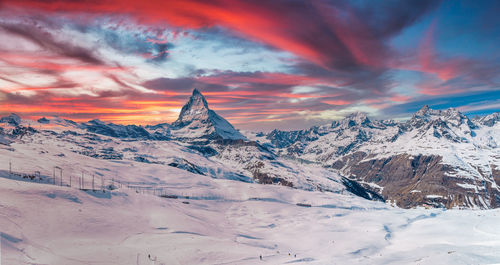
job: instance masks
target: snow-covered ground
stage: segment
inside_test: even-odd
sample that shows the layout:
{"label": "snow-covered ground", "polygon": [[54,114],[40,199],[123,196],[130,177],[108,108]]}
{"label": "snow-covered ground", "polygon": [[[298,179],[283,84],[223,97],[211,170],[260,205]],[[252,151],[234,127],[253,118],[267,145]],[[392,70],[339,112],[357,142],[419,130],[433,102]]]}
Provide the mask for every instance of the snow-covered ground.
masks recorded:
{"label": "snow-covered ground", "polygon": [[[154,126],[146,131],[143,127],[112,125],[96,121],[80,124],[56,118],[36,123],[12,115],[4,119],[0,142],[0,264],[270,264],[487,264],[500,263],[500,234],[499,209],[489,210],[401,209],[382,202],[366,200],[348,192],[339,173],[307,161],[312,152],[300,157],[280,157],[260,145],[242,142],[240,137],[223,138],[239,141],[232,144],[197,144],[168,138],[183,129],[185,124]],[[222,134],[219,129],[234,136],[241,134],[220,120],[214,122],[201,95],[194,94],[200,104],[187,104],[200,107],[183,111],[194,117],[202,116],[198,127],[204,135]],[[486,133],[477,132],[475,137],[483,141],[494,159],[498,159],[496,148],[497,138],[494,133],[499,126],[493,124]],[[305,147],[313,149],[314,145],[324,148],[337,143],[326,134]],[[357,125],[367,123],[364,115],[355,115]],[[284,180],[271,185],[257,184],[261,180]],[[351,126],[352,122],[346,120],[338,126]],[[263,140],[261,134],[245,137]],[[345,134],[347,141],[357,134]],[[403,136],[395,142],[410,140]],[[210,155],[211,147],[218,155]],[[372,146],[381,146],[375,139]],[[472,185],[463,188],[480,189]],[[310,130],[311,138],[317,133]],[[477,143],[470,141],[456,144]]]}
{"label": "snow-covered ground", "polygon": [[[5,165],[0,174],[0,219],[2,264],[289,264],[484,264],[500,262],[500,236],[499,210],[488,211],[425,209],[402,210],[380,202],[369,201],[347,194],[299,190],[277,185],[263,185],[224,179],[216,179],[171,167],[156,165],[146,165],[143,170],[157,176],[166,188],[166,193],[191,197],[174,199],[162,198],[123,187],[112,191],[83,191],[73,188],[30,182],[18,177],[10,177]],[[123,179],[132,180],[138,173],[134,167],[126,165],[114,168]],[[103,160],[100,166],[110,167],[117,162]],[[311,207],[298,206],[297,203],[310,204]]]}

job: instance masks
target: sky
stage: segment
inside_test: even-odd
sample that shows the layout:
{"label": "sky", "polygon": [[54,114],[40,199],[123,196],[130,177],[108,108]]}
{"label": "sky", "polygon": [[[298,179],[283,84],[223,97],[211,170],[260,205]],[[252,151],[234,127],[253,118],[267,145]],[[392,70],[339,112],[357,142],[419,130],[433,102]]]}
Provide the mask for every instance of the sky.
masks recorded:
{"label": "sky", "polygon": [[25,118],[35,119],[45,116],[58,116],[80,122],[96,119],[123,124],[154,124],[174,121],[195,87],[206,96],[210,107],[238,128],[252,130],[301,129],[339,119],[355,111],[365,112],[373,118],[405,119],[426,104],[437,109],[453,107],[469,115],[484,115],[500,110],[500,1],[433,1],[289,0],[258,1],[250,0],[149,0],[145,1],[123,0],[0,0],[0,114],[16,113]]}

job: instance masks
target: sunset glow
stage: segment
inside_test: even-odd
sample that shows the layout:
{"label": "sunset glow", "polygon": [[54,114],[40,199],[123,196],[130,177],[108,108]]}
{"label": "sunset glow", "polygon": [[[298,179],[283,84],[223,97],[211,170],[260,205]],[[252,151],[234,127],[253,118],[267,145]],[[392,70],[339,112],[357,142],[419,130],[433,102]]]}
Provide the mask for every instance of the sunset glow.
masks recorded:
{"label": "sunset glow", "polygon": [[78,121],[95,119],[124,124],[152,124],[175,121],[180,109],[195,87],[203,92],[212,108],[239,128],[265,130],[276,128],[295,129],[328,122],[353,111],[364,111],[379,118],[392,117],[405,118],[425,104],[438,108],[456,107],[468,114],[485,114],[497,111],[500,101],[500,19],[498,15],[500,4],[485,1],[384,1],[375,7],[368,1],[251,1],[241,0],[133,1],[129,0],[67,1],[3,0],[0,6],[0,115],[16,112],[24,118],[36,119],[46,116],[58,116]]}

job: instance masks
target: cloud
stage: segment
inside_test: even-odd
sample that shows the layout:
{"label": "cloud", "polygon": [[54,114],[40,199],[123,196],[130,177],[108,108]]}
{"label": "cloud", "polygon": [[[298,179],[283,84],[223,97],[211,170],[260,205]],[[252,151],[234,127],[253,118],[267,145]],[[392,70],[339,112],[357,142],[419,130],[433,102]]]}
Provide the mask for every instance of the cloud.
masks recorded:
{"label": "cloud", "polygon": [[[189,96],[193,88],[201,89],[213,109],[241,128],[261,127],[302,128],[344,115],[347,111],[362,110],[385,114],[417,108],[426,100],[436,104],[435,98],[452,105],[444,95],[479,92],[498,88],[499,60],[444,53],[437,40],[445,30],[442,24],[435,22],[411,46],[397,51],[389,41],[421,21],[434,10],[442,11],[441,1],[408,1],[386,0],[374,5],[372,1],[285,0],[267,1],[235,0],[136,1],[126,0],[80,0],[66,1],[4,0],[0,12],[5,18],[0,19],[0,34],[23,40],[23,44],[5,50],[0,43],[0,81],[4,84],[1,111],[20,109],[27,115],[36,116],[55,114],[77,119],[97,118],[124,123],[155,123],[175,120],[177,111]],[[413,80],[401,78],[401,72],[414,72]],[[25,42],[37,48],[28,50]]]}
{"label": "cloud", "polygon": [[[497,91],[480,91],[461,93],[454,95],[443,95],[435,97],[425,96],[425,95],[406,103],[394,105],[381,110],[381,115],[385,117],[409,117],[425,105],[429,105],[431,108],[438,109],[444,109],[452,107],[458,108],[466,113],[476,113],[473,111],[481,110],[481,113],[486,114],[498,111],[498,98],[500,98],[500,91],[496,90]],[[478,108],[478,103],[485,106],[485,108]]]}
{"label": "cloud", "polygon": [[186,1],[163,1],[155,0],[146,2],[122,0],[84,1],[57,1],[7,0],[6,5],[44,9],[50,11],[66,11],[132,15],[139,21],[149,23],[165,21],[174,26],[198,29],[204,27],[222,26],[227,28],[237,35],[242,35],[253,40],[290,52],[326,68],[351,70],[360,67],[383,67],[383,57],[390,52],[385,45],[387,38],[397,33],[406,26],[414,22],[437,5],[438,1],[387,1],[382,4],[373,5],[368,1],[358,5],[350,5],[348,1],[271,1],[259,2],[246,0],[232,1],[217,0],[213,1],[190,0]]}
{"label": "cloud", "polygon": [[91,50],[66,41],[58,40],[49,32],[44,30],[38,25],[15,24],[0,22],[0,29],[10,34],[16,35],[32,42],[37,45],[42,49],[53,52],[59,55],[76,59],[82,62],[97,65],[101,65],[105,63],[95,54]]}

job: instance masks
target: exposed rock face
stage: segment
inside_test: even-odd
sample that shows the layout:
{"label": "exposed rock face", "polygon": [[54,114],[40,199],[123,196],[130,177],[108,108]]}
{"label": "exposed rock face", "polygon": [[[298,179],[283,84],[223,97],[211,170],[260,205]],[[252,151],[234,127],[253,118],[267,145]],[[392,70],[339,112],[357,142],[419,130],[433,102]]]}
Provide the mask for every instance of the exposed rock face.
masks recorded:
{"label": "exposed rock face", "polygon": [[196,89],[194,89],[192,95],[188,101],[183,107],[177,120],[172,125],[172,132],[180,138],[196,138],[219,139],[245,140],[247,139],[226,120],[217,114],[209,108],[207,102],[202,94]]}
{"label": "exposed rock face", "polygon": [[345,178],[345,176],[342,180],[348,191],[359,196],[369,200],[373,200],[384,201],[386,200],[380,195],[376,192],[372,190],[368,187],[366,187],[351,179]]}
{"label": "exposed rock face", "polygon": [[259,161],[252,163],[248,163],[245,168],[247,170],[251,172],[254,179],[258,181],[259,183],[264,184],[279,184],[285,186],[293,187],[293,183],[276,174],[269,173],[262,170],[265,166],[265,163],[261,161]]}
{"label": "exposed rock face", "polygon": [[190,172],[193,173],[201,175],[205,175],[201,169],[196,165],[192,163],[185,159],[176,159],[176,161],[174,161],[168,164],[170,166],[185,170]]}
{"label": "exposed rock face", "polygon": [[[387,200],[395,201],[398,206],[405,208],[420,206],[444,207],[448,208],[457,207],[472,207],[484,205],[481,200],[488,199],[488,204],[493,208],[500,206],[500,192],[489,183],[478,183],[471,179],[464,186],[464,179],[452,176],[455,170],[449,165],[443,164],[441,156],[426,156],[422,155],[414,156],[403,154],[381,159],[374,158],[370,159],[365,153],[359,152],[345,157],[333,164],[333,167],[343,171],[343,173],[358,181],[373,183],[383,188],[381,194]],[[471,190],[468,185],[482,188],[476,190]]]}

